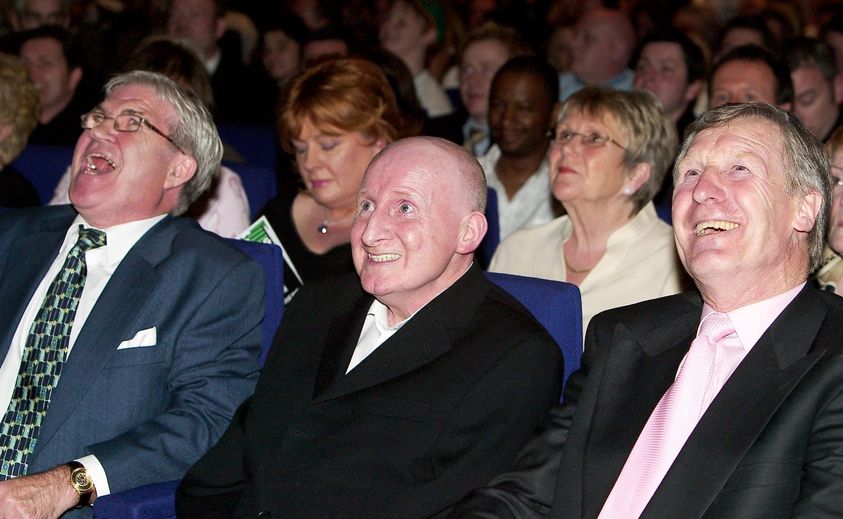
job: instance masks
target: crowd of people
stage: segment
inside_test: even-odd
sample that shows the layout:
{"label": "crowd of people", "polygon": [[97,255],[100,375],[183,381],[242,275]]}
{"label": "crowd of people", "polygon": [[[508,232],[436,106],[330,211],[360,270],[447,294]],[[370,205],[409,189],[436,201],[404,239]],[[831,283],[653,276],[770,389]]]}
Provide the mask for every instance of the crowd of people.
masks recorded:
{"label": "crowd of people", "polygon": [[[843,374],[840,324],[843,314],[843,9],[832,2],[755,1],[631,2],[382,0],[248,2],[244,0],[5,0],[0,6],[0,316],[0,517],[89,517],[98,498],[146,484],[181,478],[176,501],[178,517],[589,517],[843,517]],[[522,305],[486,278],[483,270],[571,283],[582,294],[583,363],[563,387],[563,360],[557,344]],[[303,287],[292,295],[264,366],[258,364],[264,291],[258,266],[225,241],[248,228],[255,213],[272,228]],[[275,136],[277,191],[264,207],[250,207],[239,171],[251,160],[217,129],[258,128]],[[51,200],[44,200],[13,164],[28,145],[73,150]],[[493,227],[497,233],[490,258],[479,256]]]}

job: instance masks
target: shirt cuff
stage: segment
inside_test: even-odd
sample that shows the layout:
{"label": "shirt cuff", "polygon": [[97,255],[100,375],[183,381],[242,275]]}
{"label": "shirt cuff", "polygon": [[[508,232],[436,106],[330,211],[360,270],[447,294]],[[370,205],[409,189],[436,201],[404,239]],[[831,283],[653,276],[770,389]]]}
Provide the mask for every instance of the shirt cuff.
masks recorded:
{"label": "shirt cuff", "polygon": [[110,490],[105,470],[95,455],[87,455],[83,457],[75,460],[84,466],[95,486],[97,498],[102,497],[110,494]]}

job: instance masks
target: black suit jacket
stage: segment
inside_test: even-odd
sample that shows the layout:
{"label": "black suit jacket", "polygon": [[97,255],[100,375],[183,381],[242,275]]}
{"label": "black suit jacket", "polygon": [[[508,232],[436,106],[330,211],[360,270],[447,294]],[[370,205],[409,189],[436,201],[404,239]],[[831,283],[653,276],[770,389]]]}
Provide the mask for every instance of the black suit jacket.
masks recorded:
{"label": "black suit jacket", "polygon": [[177,507],[181,517],[228,517],[235,505],[234,517],[255,517],[261,510],[281,518],[394,517],[426,517],[445,512],[469,491],[509,465],[558,396],[562,371],[559,347],[518,303],[487,281],[476,266],[423,309],[349,374],[345,372],[373,297],[361,291],[357,277],[349,274],[329,284],[305,286],[289,307],[253,398],[239,410],[236,418],[219,443],[191,469],[179,488]]}
{"label": "black suit jacket", "polygon": [[[741,363],[704,414],[641,516],[645,518],[727,518],[843,517],[843,327],[843,298],[806,287],[773,323]],[[701,313],[701,302],[697,294],[681,294],[605,312],[594,319],[588,334],[582,370],[572,375],[565,393],[566,405],[551,412],[546,431],[524,448],[512,472],[496,477],[487,488],[475,492],[452,517],[537,517],[572,518],[597,517],[650,413],[674,379],[680,362],[694,337]]]}

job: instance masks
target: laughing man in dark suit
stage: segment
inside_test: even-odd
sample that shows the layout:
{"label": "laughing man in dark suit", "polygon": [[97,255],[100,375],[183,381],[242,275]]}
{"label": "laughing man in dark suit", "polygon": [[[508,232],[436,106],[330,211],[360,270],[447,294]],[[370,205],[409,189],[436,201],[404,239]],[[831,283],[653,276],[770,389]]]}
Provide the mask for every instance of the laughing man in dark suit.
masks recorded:
{"label": "laughing man in dark suit", "polygon": [[[818,143],[793,115],[765,103],[729,105],[708,113],[693,125],[675,164],[673,210],[676,240],[682,261],[701,292],[668,297],[605,312],[591,322],[581,372],[573,374],[565,392],[566,405],[551,412],[548,429],[524,448],[512,471],[496,478],[469,498],[452,517],[655,518],[735,518],[843,517],[843,328],[843,299],[810,287],[805,281],[821,257],[831,189],[829,162]],[[698,354],[708,316],[716,313],[726,326],[711,340],[713,354],[706,362]],[[672,418],[686,411],[691,415],[677,421]]]}
{"label": "laughing man in dark suit", "polygon": [[509,464],[554,401],[558,401],[561,360],[558,347],[520,305],[485,279],[472,257],[486,231],[484,174],[476,160],[463,148],[438,138],[411,138],[388,145],[369,165],[359,195],[351,242],[358,276],[352,275],[303,288],[288,309],[252,400],[243,405],[220,442],[188,472],[180,487],[176,506],[181,517],[390,518],[421,518],[444,514],[472,488]]}
{"label": "laughing man in dark suit", "polygon": [[[222,147],[209,114],[196,96],[185,92],[163,75],[137,71],[115,77],[106,86],[106,98],[82,118],[82,130],[72,160],[69,196],[73,205],[6,211],[0,218],[0,436],[0,517],[55,518],[77,505],[66,517],[90,517],[95,497],[150,483],[178,478],[222,433],[238,405],[252,392],[257,376],[263,284],[259,266],[187,218],[174,218],[205,190],[219,167]],[[98,245],[86,250],[79,243]]]}

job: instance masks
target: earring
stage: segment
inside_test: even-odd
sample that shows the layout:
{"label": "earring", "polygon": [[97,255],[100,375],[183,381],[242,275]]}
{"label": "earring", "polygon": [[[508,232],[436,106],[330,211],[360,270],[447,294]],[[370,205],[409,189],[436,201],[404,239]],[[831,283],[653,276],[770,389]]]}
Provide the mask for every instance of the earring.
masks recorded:
{"label": "earring", "polygon": [[622,192],[623,192],[624,195],[631,195],[632,193],[632,192],[631,188],[627,187],[625,187]]}

